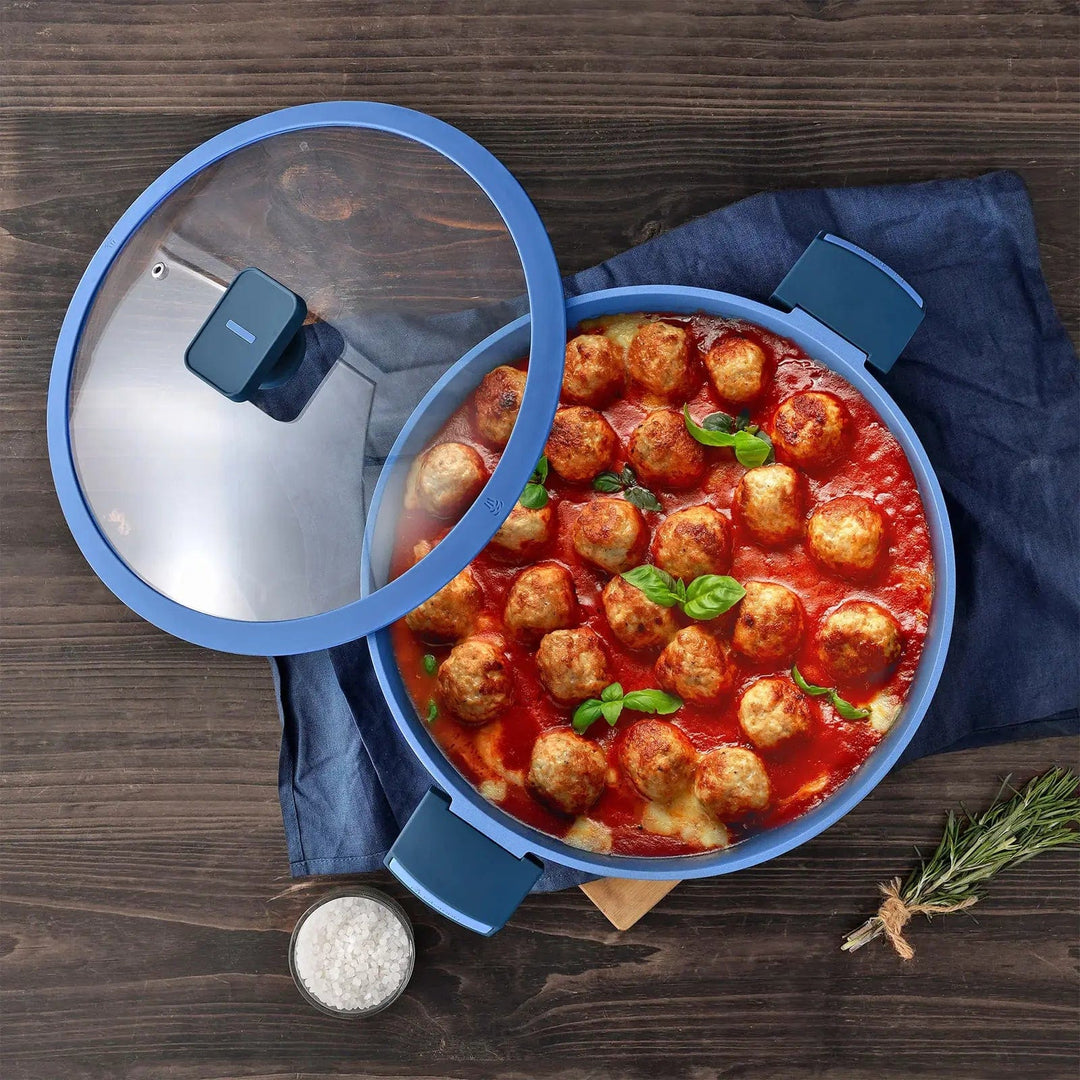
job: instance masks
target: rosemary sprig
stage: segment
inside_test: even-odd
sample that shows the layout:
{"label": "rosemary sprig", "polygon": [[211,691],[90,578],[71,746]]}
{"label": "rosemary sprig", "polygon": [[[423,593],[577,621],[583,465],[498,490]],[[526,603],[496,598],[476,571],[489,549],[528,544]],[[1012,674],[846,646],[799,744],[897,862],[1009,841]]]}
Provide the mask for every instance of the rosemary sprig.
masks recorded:
{"label": "rosemary sprig", "polygon": [[[945,914],[969,908],[985,895],[981,886],[1000,871],[1019,865],[1034,856],[1057,847],[1080,845],[1080,795],[1077,776],[1070,769],[1054,768],[1030,780],[1021,791],[1011,787],[1007,777],[994,803],[978,816],[950,810],[942,839],[935,852],[921,863],[901,886],[900,878],[879,886],[884,898],[877,914],[845,937],[841,950],[852,952],[884,934],[902,958],[909,960],[915,951],[903,936],[903,928],[914,914]],[[1002,798],[1006,789],[1014,792],[1009,798]]]}

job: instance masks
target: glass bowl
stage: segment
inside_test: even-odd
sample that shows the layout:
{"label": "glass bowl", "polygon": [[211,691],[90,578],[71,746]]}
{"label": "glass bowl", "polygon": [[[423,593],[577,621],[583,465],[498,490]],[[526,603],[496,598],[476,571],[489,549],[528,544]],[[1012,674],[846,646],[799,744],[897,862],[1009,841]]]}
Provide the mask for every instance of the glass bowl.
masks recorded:
{"label": "glass bowl", "polygon": [[[379,890],[367,886],[357,885],[333,890],[306,909],[297,921],[290,939],[288,954],[289,969],[297,990],[307,1003],[322,1013],[341,1018],[360,1018],[373,1015],[385,1009],[400,997],[411,979],[414,967],[416,951],[412,924],[406,912],[397,901]],[[400,985],[385,998],[369,1007],[349,1010],[335,1008],[316,997],[305,985],[297,969],[295,954],[298,937],[302,927],[311,915],[324,904],[347,897],[370,900],[381,905],[393,915],[404,929],[408,945],[408,958]]]}

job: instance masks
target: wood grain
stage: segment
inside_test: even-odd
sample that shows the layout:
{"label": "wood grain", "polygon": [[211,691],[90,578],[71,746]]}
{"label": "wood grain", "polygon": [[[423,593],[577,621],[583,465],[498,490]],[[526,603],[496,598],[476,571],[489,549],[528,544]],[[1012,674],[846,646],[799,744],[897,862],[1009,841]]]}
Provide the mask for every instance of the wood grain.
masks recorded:
{"label": "wood grain", "polygon": [[581,268],[716,206],[765,188],[903,181],[1017,168],[1032,190],[1049,286],[1071,332],[1078,334],[1077,4],[893,0],[606,3],[155,3],[0,0],[0,441],[0,552],[2,756],[0,760],[0,1075],[13,1080],[269,1077],[727,1078],[1061,1078],[1077,1071],[1077,860],[1059,852],[1001,879],[974,915],[913,925],[916,960],[906,968],[882,948],[841,955],[838,940],[875,907],[875,883],[909,866],[912,845],[933,843],[946,805],[984,803],[1007,771],[1023,778],[1055,761],[1076,763],[1076,742],[1061,740],[947,755],[902,769],[827,834],[765,867],[681,886],[631,931],[614,932],[579,891],[530,898],[504,933],[485,941],[449,925],[381,878],[415,918],[420,959],[408,995],[389,1013],[355,1027],[311,1013],[294,993],[285,964],[286,937],[302,907],[326,885],[289,883],[275,788],[278,724],[264,662],[209,653],[168,638],[126,611],[91,573],[69,537],[51,489],[43,426],[45,393],[54,338],[78,276],[110,225],[147,183],[183,153],[233,123],[276,106],[326,98],[369,97],[426,109],[462,126],[506,161],[539,206],[565,270]]}
{"label": "wood grain", "polygon": [[646,881],[618,878],[606,878],[580,885],[581,890],[616,929],[622,931],[631,928],[677,886],[679,881]]}

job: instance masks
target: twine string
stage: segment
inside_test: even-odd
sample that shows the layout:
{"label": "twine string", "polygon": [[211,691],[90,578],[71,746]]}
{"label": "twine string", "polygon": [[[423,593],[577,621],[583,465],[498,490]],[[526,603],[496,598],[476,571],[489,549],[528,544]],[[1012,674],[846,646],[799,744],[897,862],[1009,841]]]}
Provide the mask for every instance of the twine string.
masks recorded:
{"label": "twine string", "polygon": [[922,914],[928,917],[939,914],[948,914],[968,908],[978,901],[975,896],[956,903],[909,903],[900,895],[901,879],[896,878],[879,886],[884,899],[881,904],[877,915],[885,934],[897,953],[905,960],[910,960],[914,955],[914,949],[903,934],[903,929],[915,914]]}

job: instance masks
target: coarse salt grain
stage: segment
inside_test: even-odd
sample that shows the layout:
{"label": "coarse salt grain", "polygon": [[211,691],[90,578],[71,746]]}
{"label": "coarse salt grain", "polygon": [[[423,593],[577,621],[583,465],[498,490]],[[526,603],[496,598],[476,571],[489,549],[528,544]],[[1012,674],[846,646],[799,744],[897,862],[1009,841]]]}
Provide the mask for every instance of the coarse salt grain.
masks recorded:
{"label": "coarse salt grain", "polygon": [[294,967],[305,988],[320,1002],[330,1008],[345,1011],[367,1010],[377,1007],[393,995],[405,980],[413,949],[405,928],[397,915],[383,904],[366,897],[345,896],[333,899],[316,908],[305,920],[297,933],[293,953]]}

